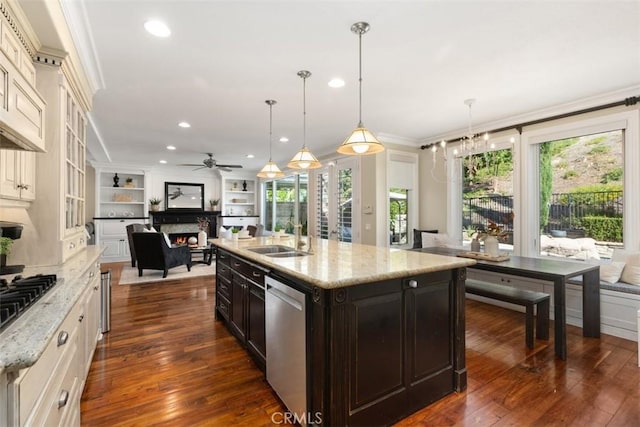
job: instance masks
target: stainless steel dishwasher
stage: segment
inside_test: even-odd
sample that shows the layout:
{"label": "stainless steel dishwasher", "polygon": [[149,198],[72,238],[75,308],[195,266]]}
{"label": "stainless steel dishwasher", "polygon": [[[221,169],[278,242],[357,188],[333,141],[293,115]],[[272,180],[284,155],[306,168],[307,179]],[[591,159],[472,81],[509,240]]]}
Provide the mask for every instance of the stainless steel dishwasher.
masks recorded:
{"label": "stainless steel dishwasher", "polygon": [[266,374],[267,380],[291,413],[295,413],[301,425],[306,425],[307,403],[306,347],[305,294],[294,289],[270,277],[266,276],[266,312],[265,317],[266,339]]}

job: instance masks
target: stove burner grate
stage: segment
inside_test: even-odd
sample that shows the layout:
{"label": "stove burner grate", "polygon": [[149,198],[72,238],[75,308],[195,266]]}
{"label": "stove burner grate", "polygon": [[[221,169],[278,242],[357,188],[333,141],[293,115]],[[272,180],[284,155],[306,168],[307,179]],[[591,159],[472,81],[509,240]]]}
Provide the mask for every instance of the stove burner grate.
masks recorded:
{"label": "stove burner grate", "polygon": [[9,283],[4,279],[0,279],[0,331],[1,331],[30,307],[43,295],[55,285],[57,279],[56,275],[39,275],[23,278],[19,274]]}

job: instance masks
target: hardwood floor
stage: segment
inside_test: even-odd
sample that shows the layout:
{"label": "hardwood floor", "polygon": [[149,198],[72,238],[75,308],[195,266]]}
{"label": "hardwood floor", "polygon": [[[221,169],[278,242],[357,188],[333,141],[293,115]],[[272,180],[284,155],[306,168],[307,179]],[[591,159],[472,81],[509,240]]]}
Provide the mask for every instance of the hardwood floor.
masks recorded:
{"label": "hardwood floor", "polygon": [[[182,426],[248,426],[273,425],[272,414],[285,410],[255,364],[221,323],[214,320],[214,280],[213,276],[141,285],[118,285],[121,264],[104,264],[103,268],[112,268],[112,306],[111,329],[98,344],[81,403],[82,426],[142,426],[159,425]],[[579,328],[568,326],[568,361],[561,361],[554,356],[552,327],[550,342],[536,340],[533,350],[526,349],[524,337],[524,314],[472,301],[467,301],[467,350],[468,388],[464,393],[452,394],[399,422],[398,426],[513,425],[640,426],[640,369],[637,365],[637,346],[635,342],[604,335],[600,339],[583,338]]]}

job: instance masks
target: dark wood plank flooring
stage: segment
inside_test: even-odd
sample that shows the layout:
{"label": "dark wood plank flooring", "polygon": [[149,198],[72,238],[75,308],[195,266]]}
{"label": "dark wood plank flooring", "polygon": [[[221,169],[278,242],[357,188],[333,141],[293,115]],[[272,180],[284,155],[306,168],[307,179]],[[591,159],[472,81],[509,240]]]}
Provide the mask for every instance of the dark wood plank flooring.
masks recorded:
{"label": "dark wood plank flooring", "polygon": [[[112,316],[111,330],[98,345],[81,402],[82,426],[249,426],[273,425],[272,415],[284,409],[259,370],[222,324],[214,320],[214,276],[139,285],[118,285],[122,264],[102,265],[112,270]],[[604,335],[600,339],[583,338],[579,328],[568,326],[568,361],[561,361],[554,356],[552,327],[550,342],[536,340],[533,350],[524,345],[524,314],[472,301],[467,301],[467,346],[468,388],[466,392],[449,396],[399,422],[398,426],[511,425],[640,426],[640,369],[637,365],[637,346],[635,342]]]}

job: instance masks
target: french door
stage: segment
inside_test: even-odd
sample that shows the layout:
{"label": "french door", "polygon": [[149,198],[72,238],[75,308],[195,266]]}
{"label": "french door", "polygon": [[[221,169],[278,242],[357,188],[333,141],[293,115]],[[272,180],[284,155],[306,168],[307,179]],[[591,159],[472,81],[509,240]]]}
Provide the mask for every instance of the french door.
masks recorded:
{"label": "french door", "polygon": [[358,224],[353,222],[359,210],[358,198],[354,195],[354,190],[359,188],[356,181],[358,176],[356,169],[357,162],[354,158],[339,161],[316,172],[316,234],[318,238],[335,240],[347,242],[360,242],[360,232]]}

